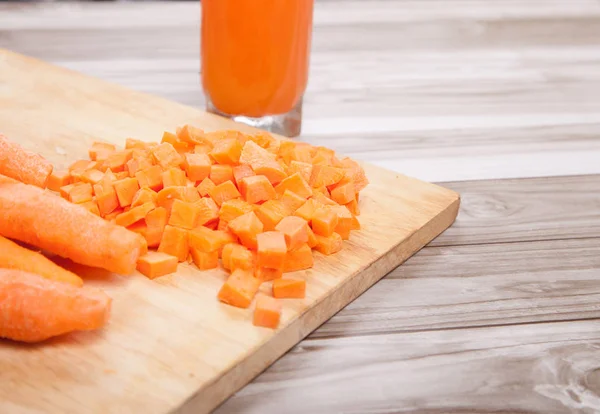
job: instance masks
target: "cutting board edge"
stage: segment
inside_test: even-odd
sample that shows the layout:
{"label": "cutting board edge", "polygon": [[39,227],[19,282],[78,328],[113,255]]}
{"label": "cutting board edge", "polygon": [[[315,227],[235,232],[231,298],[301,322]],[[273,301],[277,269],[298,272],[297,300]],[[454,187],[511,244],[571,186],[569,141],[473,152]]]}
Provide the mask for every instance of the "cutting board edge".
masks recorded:
{"label": "cutting board edge", "polygon": [[[461,200],[459,194],[444,187],[440,187],[455,195],[447,206],[424,226],[391,248],[388,252],[358,271],[343,283],[337,286],[332,294],[344,290],[345,297],[341,305],[333,304],[327,300],[322,300],[301,314],[288,325],[254,350],[248,351],[247,356],[235,364],[231,368],[187,398],[182,404],[170,410],[168,414],[195,414],[210,413],[274,363],[302,340],[371,287],[391,271],[402,264],[451,226],[457,218]],[[374,269],[373,274],[360,278],[361,274],[366,272],[370,269]],[[226,389],[235,391],[226,393],[220,391]],[[228,387],[221,385],[227,382],[232,384]],[[313,320],[306,321],[313,316]]]}

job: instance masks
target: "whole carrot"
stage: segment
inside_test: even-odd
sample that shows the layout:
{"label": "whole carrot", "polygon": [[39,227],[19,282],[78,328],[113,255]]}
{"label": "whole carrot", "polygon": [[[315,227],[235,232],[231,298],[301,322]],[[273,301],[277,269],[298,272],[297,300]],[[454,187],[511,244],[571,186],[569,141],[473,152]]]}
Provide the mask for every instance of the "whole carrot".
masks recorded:
{"label": "whole carrot", "polygon": [[0,269],[0,333],[0,337],[26,342],[38,342],[59,335],[78,330],[92,330],[102,328],[106,323],[110,313],[111,298],[101,290],[87,287],[77,287],[68,284],[50,280],[31,273],[10,269]]}
{"label": "whole carrot", "polygon": [[20,183],[6,177],[0,176],[0,235],[27,243],[85,265],[103,268],[116,273],[129,274],[135,270],[137,259],[147,248],[143,237],[122,227],[102,219],[79,205],[72,204],[58,196],[33,186]]}
{"label": "whole carrot", "polygon": [[52,164],[38,154],[26,150],[16,143],[9,140],[4,135],[0,134],[0,174],[10,177],[27,184],[31,184],[42,188],[46,188],[48,179],[52,172],[53,168]]}
{"label": "whole carrot", "polygon": [[40,253],[25,248],[1,236],[0,237],[0,268],[19,270],[37,274],[50,280],[69,283],[78,286],[82,286],[83,282],[81,278],[75,274],[57,265]]}

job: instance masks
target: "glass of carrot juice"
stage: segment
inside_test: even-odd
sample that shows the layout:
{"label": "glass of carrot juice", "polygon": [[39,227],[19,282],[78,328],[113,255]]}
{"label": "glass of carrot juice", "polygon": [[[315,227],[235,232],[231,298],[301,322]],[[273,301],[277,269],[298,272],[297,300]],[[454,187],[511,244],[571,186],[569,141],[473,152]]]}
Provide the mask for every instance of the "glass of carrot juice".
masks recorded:
{"label": "glass of carrot juice", "polygon": [[307,86],[312,26],[313,0],[201,0],[202,10],[201,33],[201,76],[208,111],[263,129],[288,136],[300,135],[303,94]]}

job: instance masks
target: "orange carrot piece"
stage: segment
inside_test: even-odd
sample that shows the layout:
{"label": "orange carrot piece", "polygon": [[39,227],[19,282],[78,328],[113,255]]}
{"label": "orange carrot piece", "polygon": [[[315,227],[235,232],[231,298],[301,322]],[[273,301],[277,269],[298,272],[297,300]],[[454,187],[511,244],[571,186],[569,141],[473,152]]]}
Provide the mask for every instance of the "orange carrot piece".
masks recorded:
{"label": "orange carrot piece", "polygon": [[205,178],[197,187],[198,193],[203,197],[207,197],[210,195],[210,191],[215,188],[215,185],[213,181],[209,178]]}
{"label": "orange carrot piece", "polygon": [[227,181],[218,185],[210,191],[210,195],[217,205],[222,205],[225,201],[241,197],[241,195],[238,190],[235,186],[232,181]]}
{"label": "orange carrot piece", "polygon": [[326,194],[322,192],[314,192],[312,198],[321,203],[325,205],[335,206],[339,205],[337,203],[329,198],[328,193]]}
{"label": "orange carrot piece", "polygon": [[201,226],[194,229],[189,232],[189,242],[190,248],[195,248],[198,250],[206,252],[218,251],[223,248],[226,244],[235,242],[236,240],[235,236],[228,232],[217,230],[212,230],[203,226]]}
{"label": "orange carrot piece", "polygon": [[352,202],[350,201],[355,201],[355,188],[353,182],[349,182],[342,185],[336,186],[331,192],[331,199],[339,204],[346,204]]}
{"label": "orange carrot piece", "polygon": [[324,206],[323,204],[311,198],[306,201],[303,205],[294,212],[294,215],[304,218],[307,222],[311,223],[316,210]]}
{"label": "orange carrot piece", "polygon": [[253,317],[253,324],[256,326],[276,329],[280,322],[282,310],[282,305],[277,299],[264,295],[259,295],[257,298],[256,306]]}
{"label": "orange carrot piece", "polygon": [[142,188],[146,187],[151,189],[157,191],[161,190],[163,186],[162,175],[162,171],[161,166],[155,165],[144,170],[138,171],[135,173],[135,177],[138,181],[139,186]]}
{"label": "orange carrot piece", "polygon": [[176,272],[177,270],[178,261],[177,257],[160,252],[149,251],[146,255],[140,257],[137,263],[137,270],[145,276],[152,279]]}
{"label": "orange carrot piece", "polygon": [[276,225],[275,230],[284,234],[285,239],[288,250],[293,250],[298,248],[308,242],[308,225],[307,221],[300,217],[296,216],[286,216]]}
{"label": "orange carrot piece", "polygon": [[[68,168],[69,172],[76,170],[85,171],[91,163],[91,161],[86,159],[84,160],[78,160],[72,163]],[[98,163],[94,163],[94,167],[96,164]]]}
{"label": "orange carrot piece", "polygon": [[313,258],[312,251],[308,244],[303,244],[298,248],[287,252],[284,264],[283,272],[292,272],[312,268],[314,264],[314,260]]}
{"label": "orange carrot piece", "polygon": [[243,178],[240,185],[241,192],[248,203],[255,204],[263,201],[267,201],[275,198],[276,192],[270,181],[263,175],[256,175]]}
{"label": "orange carrot piece", "polygon": [[222,302],[240,308],[248,308],[250,305],[260,286],[261,282],[253,276],[251,272],[241,269],[235,269],[222,287],[218,294],[218,299]]}
{"label": "orange carrot piece", "polygon": [[218,185],[228,181],[234,181],[233,170],[230,165],[224,165],[216,164],[211,166],[211,169],[209,177],[214,184]]}
{"label": "orange carrot piece", "polygon": [[94,200],[92,200],[84,203],[81,203],[80,205],[85,208],[89,211],[98,216],[101,216],[97,202]]}
{"label": "orange carrot piece", "polygon": [[164,188],[174,186],[186,186],[187,182],[185,171],[181,170],[181,168],[173,167],[166,170],[162,173],[163,186]]}
{"label": "orange carrot piece", "polygon": [[219,219],[218,222],[217,229],[219,230],[228,231],[228,222],[224,220]]}
{"label": "orange carrot piece", "polygon": [[349,239],[351,231],[353,227],[353,217],[349,210],[344,206],[332,206],[327,208],[336,214],[338,218],[338,222],[334,230],[337,233],[341,236],[343,240]]}
{"label": "orange carrot piece", "polygon": [[84,209],[72,204],[53,194],[30,185],[8,181],[0,176],[0,220],[3,236],[21,241],[89,266],[100,267],[117,273],[128,274],[134,270],[137,259],[146,244],[142,237],[121,227],[106,221]]}
{"label": "orange carrot piece", "polygon": [[119,215],[126,211],[122,208],[118,207],[118,208],[114,210],[114,211],[103,216],[103,218],[107,221],[114,223],[115,220],[118,215]]}
{"label": "orange carrot piece", "polygon": [[77,286],[82,286],[83,282],[81,278],[75,274],[57,265],[40,253],[30,250],[15,243],[10,240],[0,236],[0,268],[19,270],[36,274],[48,279],[61,282],[65,282]]}
{"label": "orange carrot piece", "polygon": [[199,128],[194,127],[190,125],[184,125],[177,133],[177,137],[182,141],[187,142],[193,144],[202,144],[205,140],[205,134],[203,130]]}
{"label": "orange carrot piece", "polygon": [[344,169],[330,166],[328,165],[314,165],[309,183],[313,188],[317,188],[323,186],[329,186],[338,183],[345,175]]}
{"label": "orange carrot piece", "polygon": [[162,239],[158,248],[158,251],[177,257],[179,262],[183,262],[187,260],[189,248],[188,235],[188,231],[180,228],[167,225],[164,230]]}
{"label": "orange carrot piece", "polygon": [[115,222],[116,224],[124,227],[128,227],[137,222],[141,220],[145,219],[146,215],[155,208],[154,204],[150,202],[141,205],[133,208],[115,217]]}
{"label": "orange carrot piece", "polygon": [[88,183],[76,183],[70,190],[68,194],[68,200],[75,204],[82,204],[89,201],[93,200],[93,190],[92,186]]}
{"label": "orange carrot piece", "polygon": [[256,258],[252,251],[243,246],[236,243],[229,243],[223,246],[221,254],[223,267],[228,270],[233,271],[237,269],[251,270],[254,269]]}
{"label": "orange carrot piece", "polygon": [[263,148],[267,148],[271,146],[272,143],[276,141],[276,139],[272,137],[269,133],[262,131],[255,133],[247,136],[247,140],[251,140],[252,141],[258,145]]}
{"label": "orange carrot piece", "polygon": [[71,174],[67,171],[58,171],[54,170],[49,177],[47,183],[47,188],[53,191],[59,192],[60,188],[70,184],[71,182]]}
{"label": "orange carrot piece", "polygon": [[142,205],[146,203],[151,203],[156,206],[157,197],[157,193],[149,188],[145,187],[139,189],[134,196],[131,205],[132,208]]}
{"label": "orange carrot piece", "polygon": [[280,198],[280,201],[286,206],[289,211],[294,212],[302,206],[307,200],[302,197],[289,190],[286,190]]}
{"label": "orange carrot piece", "polygon": [[315,235],[317,239],[317,244],[314,249],[321,253],[326,255],[330,255],[338,252],[342,249],[343,245],[343,241],[340,235],[336,233],[331,233],[333,234],[327,237],[319,235]]}
{"label": "orange carrot piece", "polygon": [[88,183],[93,185],[99,183],[104,177],[104,173],[96,169],[90,169],[83,172],[80,177],[81,181]]}
{"label": "orange carrot piece", "polygon": [[316,236],[310,227],[308,227],[308,239],[307,243],[310,248],[313,249],[318,243]]}
{"label": "orange carrot piece", "polygon": [[326,208],[318,208],[315,212],[312,218],[312,229],[316,235],[327,236],[325,237],[331,236],[335,229],[338,223],[339,219],[336,213],[330,209]]}
{"label": "orange carrot piece", "polygon": [[290,163],[289,172],[291,174],[297,173],[308,183],[310,179],[312,173],[313,165],[309,163],[292,160]]}
{"label": "orange carrot piece", "polygon": [[145,235],[146,240],[149,247],[157,247],[162,239],[163,233],[168,221],[168,214],[167,210],[163,207],[158,207],[146,214],[145,221],[147,228]]}
{"label": "orange carrot piece", "polygon": [[253,207],[248,203],[241,199],[237,198],[223,202],[220,208],[219,213],[219,218],[229,222],[238,217],[246,213],[253,211]]}
{"label": "orange carrot piece", "polygon": [[7,176],[27,184],[31,184],[41,188],[46,188],[48,180],[52,172],[53,168],[52,164],[39,155],[24,149],[20,145],[9,140],[0,133],[0,174]]}
{"label": "orange carrot piece", "polygon": [[279,268],[280,269],[276,269],[261,267],[257,267],[255,270],[255,277],[263,282],[266,282],[281,278],[283,275],[283,269]]}
{"label": "orange carrot piece", "polygon": [[178,136],[169,132],[164,131],[161,143],[167,143],[171,144],[176,151],[180,153],[184,153],[189,151],[193,148],[193,144],[180,140]]}
{"label": "orange carrot piece", "polygon": [[125,167],[127,163],[132,157],[132,150],[126,149],[127,150],[119,151],[115,152],[108,156],[106,160],[103,161],[102,165],[106,168],[110,168],[114,173],[123,172],[125,171]]}
{"label": "orange carrot piece", "polygon": [[47,279],[34,274],[18,270],[8,269],[0,269],[0,313],[2,317],[0,321],[0,337],[29,343],[40,342],[52,337],[79,330],[93,330],[102,328],[107,322],[110,312],[111,299],[101,290],[84,286],[80,287]]}
{"label": "orange carrot piece", "polygon": [[89,157],[93,162],[98,160],[102,161],[107,159],[110,155],[116,151],[115,145],[109,143],[99,142],[94,142],[88,152]]}
{"label": "orange carrot piece", "polygon": [[146,170],[153,166],[152,162],[147,158],[138,158],[134,157],[127,162],[125,166],[125,171],[129,172],[128,173],[129,177],[135,177],[138,172]]}
{"label": "orange carrot piece", "polygon": [[280,200],[269,200],[260,206],[255,212],[259,219],[260,219],[264,226],[265,231],[269,231],[274,230],[276,225],[285,217],[291,214],[291,212],[285,204]]}
{"label": "orange carrot piece", "polygon": [[348,203],[345,204],[345,205],[351,213],[355,216],[359,216],[360,214],[360,209],[358,203],[358,202],[355,198]]}
{"label": "orange carrot piece", "polygon": [[273,297],[278,298],[305,298],[306,294],[306,284],[305,280],[295,279],[279,279],[274,281],[272,287],[272,291]]}
{"label": "orange carrot piece", "polygon": [[238,163],[241,154],[242,146],[238,140],[233,138],[231,139],[225,139],[216,141],[212,150],[209,155],[219,164],[225,164],[234,165]]}
{"label": "orange carrot piece", "polygon": [[113,186],[111,185],[106,185],[98,184],[93,187],[99,211],[101,216],[104,217],[109,214],[116,210],[119,206],[118,198]]}
{"label": "orange carrot piece", "polygon": [[195,202],[195,204],[200,209],[197,226],[206,226],[211,224],[216,223],[219,218],[218,214],[219,212],[219,208],[213,200],[209,198],[202,198]]}
{"label": "orange carrot piece", "polygon": [[283,233],[276,231],[266,231],[268,232],[261,233],[257,235],[257,266],[275,269],[283,269],[287,248]]}
{"label": "orange carrot piece", "polygon": [[183,162],[183,158],[171,144],[167,143],[162,143],[151,150],[151,154],[156,164],[157,164],[164,170],[165,170],[171,167],[179,167]]}
{"label": "orange carrot piece", "polygon": [[356,192],[361,192],[369,183],[363,168],[355,161],[349,158],[346,158],[340,161],[343,164],[346,175],[350,177],[354,184]]}
{"label": "orange carrot piece", "polygon": [[287,176],[281,165],[274,159],[274,155],[270,153],[251,140],[249,140],[244,144],[240,158],[239,163],[250,165],[254,172],[258,175],[264,175],[274,185],[275,185],[282,181]]}
{"label": "orange carrot piece", "polygon": [[232,220],[228,225],[229,230],[235,234],[243,245],[248,248],[255,249],[257,248],[257,235],[263,231],[264,227],[262,223],[253,211],[251,211]]}
{"label": "orange carrot piece", "polygon": [[131,138],[127,138],[126,141],[125,147],[126,149],[143,148],[141,149],[146,148],[147,143],[143,142],[143,141]]}
{"label": "orange carrot piece", "polygon": [[276,192],[281,195],[287,190],[291,190],[298,195],[306,199],[312,196],[312,189],[306,181],[302,177],[299,173],[294,173],[294,174],[286,178],[279,184],[275,187]]}
{"label": "orange carrot piece", "polygon": [[352,218],[352,223],[351,230],[360,230],[361,228],[360,222],[359,221],[357,217],[353,215]]}
{"label": "orange carrot piece", "polygon": [[243,165],[245,164],[241,165],[235,166],[233,168],[234,181],[236,185],[242,194],[244,194],[244,191],[242,191],[241,184],[241,180],[246,177],[254,176],[255,174],[251,167],[248,165]]}
{"label": "orange carrot piece", "polygon": [[195,182],[201,181],[205,179],[210,175],[211,169],[211,161],[207,154],[185,154],[185,158],[184,165],[187,176],[191,180]]}
{"label": "orange carrot piece", "polygon": [[[308,164],[312,166],[312,160],[311,149],[313,148],[311,145],[303,143],[298,143],[295,148],[292,155],[292,161],[296,161],[301,162]],[[291,161],[290,164],[291,166]]]}
{"label": "orange carrot piece", "polygon": [[203,154],[208,155],[212,149],[212,144],[208,143],[209,142],[205,142],[200,144],[195,145],[194,149],[194,153],[197,154]]}
{"label": "orange carrot piece", "polygon": [[200,216],[202,212],[201,208],[197,204],[185,202],[178,199],[175,199],[172,205],[169,221],[169,225],[186,229],[192,229],[199,225]]}
{"label": "orange carrot piece", "polygon": [[170,212],[173,204],[176,199],[190,203],[194,203],[201,199],[197,191],[194,187],[182,186],[174,186],[165,188],[158,192],[156,204],[159,206],[164,207]]}
{"label": "orange carrot piece", "polygon": [[138,182],[137,178],[127,178],[115,181],[113,185],[116,192],[120,207],[125,207],[130,206],[132,202],[135,195],[140,188]]}
{"label": "orange carrot piece", "polygon": [[197,249],[191,246],[190,251],[193,261],[197,267],[201,270],[207,270],[217,268],[219,262],[218,251],[212,251],[208,252]]}

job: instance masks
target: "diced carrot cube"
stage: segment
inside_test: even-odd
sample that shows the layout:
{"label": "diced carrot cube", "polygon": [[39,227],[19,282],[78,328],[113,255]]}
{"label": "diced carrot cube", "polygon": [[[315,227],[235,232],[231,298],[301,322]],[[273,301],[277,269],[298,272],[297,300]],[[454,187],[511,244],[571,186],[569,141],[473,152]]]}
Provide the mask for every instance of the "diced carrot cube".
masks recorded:
{"label": "diced carrot cube", "polygon": [[309,163],[292,160],[289,167],[289,173],[292,174],[298,173],[308,184],[312,173],[313,165]]}
{"label": "diced carrot cube", "polygon": [[338,252],[342,249],[343,245],[343,241],[340,235],[334,232],[329,236],[327,237],[319,235],[315,235],[317,239],[317,244],[314,249],[321,253],[326,255],[330,255]]}
{"label": "diced carrot cube", "polygon": [[237,139],[231,138],[233,139],[223,139],[215,142],[212,150],[209,155],[219,164],[238,164],[242,149],[242,145],[240,143]]}
{"label": "diced carrot cube", "polygon": [[218,221],[217,229],[219,230],[228,231],[228,222],[224,220],[220,219]]}
{"label": "diced carrot cube", "polygon": [[256,175],[243,178],[240,183],[240,189],[247,202],[253,204],[274,199],[276,196],[276,192],[270,181],[264,175]]}
{"label": "diced carrot cube", "polygon": [[338,204],[334,201],[329,198],[325,193],[319,192],[314,192],[312,198],[321,203],[325,205],[337,206]]}
{"label": "diced carrot cube", "polygon": [[60,191],[60,188],[70,184],[71,182],[71,174],[67,171],[63,171],[53,170],[51,174],[48,179],[47,186],[50,190],[58,192]]}
{"label": "diced carrot cube", "polygon": [[139,189],[138,182],[136,178],[126,178],[114,182],[114,188],[117,194],[120,206],[123,207],[130,206],[132,202],[135,195]]}
{"label": "diced carrot cube", "polygon": [[162,174],[163,187],[181,186],[185,186],[187,183],[185,171],[184,171],[177,167],[173,167],[164,171]]}
{"label": "diced carrot cube", "polygon": [[294,174],[284,179],[281,183],[277,185],[275,189],[277,193],[282,194],[287,190],[291,190],[298,195],[306,199],[312,196],[312,189],[299,173],[294,173]]}
{"label": "diced carrot cube", "polygon": [[249,140],[244,144],[240,158],[239,163],[250,165],[254,172],[258,175],[264,175],[274,185],[279,183],[287,176],[283,168],[275,159],[274,155],[264,149],[251,140]]}
{"label": "diced carrot cube", "polygon": [[234,177],[233,176],[233,168],[229,165],[224,165],[216,164],[211,166],[211,169],[209,177],[214,184],[218,185],[228,181],[233,181]]}
{"label": "diced carrot cube", "polygon": [[182,141],[187,142],[193,144],[202,144],[205,140],[205,134],[203,130],[199,128],[194,127],[190,125],[185,125],[180,129],[179,129],[177,133],[177,137]]}
{"label": "diced carrot cube", "polygon": [[277,279],[281,278],[283,275],[283,269],[281,268],[275,269],[262,267],[258,267],[255,271],[255,277],[263,282],[271,281]]}
{"label": "diced carrot cube", "polygon": [[180,228],[167,225],[164,230],[161,242],[158,248],[158,252],[163,252],[177,257],[179,262],[183,262],[187,260],[189,250],[188,235],[188,231]]}
{"label": "diced carrot cube", "polygon": [[172,205],[169,221],[169,225],[186,229],[191,229],[197,227],[200,218],[201,210],[199,206],[194,203],[185,202],[178,199],[175,199]]}
{"label": "diced carrot cube", "polygon": [[96,184],[101,181],[104,177],[104,173],[98,170],[94,169],[90,169],[83,172],[80,177],[81,181],[92,184]]}
{"label": "diced carrot cube", "polygon": [[243,246],[236,243],[229,243],[222,247],[221,255],[223,267],[228,270],[233,271],[236,269],[242,269],[249,270],[254,268],[256,259],[252,251]]}
{"label": "diced carrot cube", "polygon": [[353,182],[349,182],[342,185],[337,185],[331,192],[331,199],[339,204],[346,204],[352,202],[350,201],[355,201],[355,190]]}
{"label": "diced carrot cube", "polygon": [[360,209],[358,203],[358,202],[355,198],[348,203],[344,204],[353,215],[358,216],[360,215]]}
{"label": "diced carrot cube", "polygon": [[190,251],[193,261],[197,267],[201,270],[205,270],[217,268],[219,259],[218,255],[218,251],[203,251],[197,248],[191,247]]}
{"label": "diced carrot cube", "polygon": [[156,204],[159,206],[165,207],[170,213],[173,204],[176,199],[190,203],[194,203],[201,199],[197,191],[194,187],[182,186],[173,186],[165,188],[158,192]]}
{"label": "diced carrot cube", "polygon": [[114,222],[116,217],[124,212],[124,209],[123,209],[119,207],[112,212],[104,216],[104,219],[108,221]]}
{"label": "diced carrot cube", "polygon": [[138,172],[146,170],[153,166],[150,160],[146,158],[137,158],[135,157],[131,159],[126,163],[125,169],[128,173],[130,177],[135,177]]}
{"label": "diced carrot cube", "polygon": [[124,171],[126,163],[132,158],[132,150],[125,149],[127,150],[115,152],[108,156],[106,160],[103,161],[103,165],[105,168],[109,168],[115,173]]}
{"label": "diced carrot cube", "polygon": [[92,162],[89,160],[78,160],[74,162],[68,167],[69,172],[76,170],[78,170],[82,172],[86,170],[90,164]]}
{"label": "diced carrot cube", "polygon": [[163,186],[162,175],[162,171],[161,166],[155,165],[151,167],[144,170],[138,171],[135,173],[135,177],[138,181],[140,187],[142,188],[147,187],[155,191],[161,190]]}
{"label": "diced carrot cube", "polygon": [[251,272],[241,269],[236,269],[230,275],[218,294],[218,299],[222,302],[240,308],[248,308],[250,305],[260,286],[261,281],[255,278]]}
{"label": "diced carrot cube", "polygon": [[253,324],[257,326],[275,329],[277,328],[280,322],[282,310],[282,306],[280,302],[273,298],[265,295],[258,295],[257,302],[253,317]]}
{"label": "diced carrot cube", "polygon": [[128,227],[137,222],[144,219],[148,213],[154,209],[155,207],[153,203],[145,203],[145,204],[135,207],[115,217],[115,223],[124,227]]}
{"label": "diced carrot cube", "polygon": [[273,297],[278,298],[305,298],[306,294],[306,284],[305,280],[286,278],[287,279],[278,279],[274,281],[272,287],[272,291]]}
{"label": "diced carrot cube", "polygon": [[283,160],[286,165],[290,165],[289,164],[292,158],[293,151],[295,148],[296,144],[294,141],[288,140],[282,140],[280,143],[277,154]]}
{"label": "diced carrot cube", "polygon": [[199,193],[202,197],[207,197],[211,194],[210,193],[215,186],[214,182],[209,178],[205,178],[197,187],[197,189]]}
{"label": "diced carrot cube", "polygon": [[183,162],[183,158],[171,144],[167,143],[163,143],[152,149],[151,154],[155,162],[164,170],[173,167],[179,167]]}
{"label": "diced carrot cube", "polygon": [[296,216],[286,216],[276,225],[275,230],[284,234],[288,251],[289,250],[293,250],[298,248],[308,242],[308,225],[307,221],[300,217]]}
{"label": "diced carrot cube", "polygon": [[294,212],[294,215],[304,218],[307,222],[311,223],[313,217],[317,209],[321,208],[325,205],[311,198],[306,201],[303,205]]}
{"label": "diced carrot cube", "polygon": [[316,236],[310,227],[308,227],[308,239],[307,243],[310,248],[313,249],[318,243]]}
{"label": "diced carrot cube", "polygon": [[127,138],[126,141],[125,148],[128,149],[140,148],[142,149],[146,148],[147,144],[148,143],[143,142],[143,141],[132,138]]}
{"label": "diced carrot cube", "polygon": [[341,236],[343,240],[347,240],[353,227],[353,216],[348,209],[344,206],[328,206],[327,208],[336,214],[338,218],[338,222],[334,230],[337,233]]}
{"label": "diced carrot cube", "polygon": [[205,142],[200,144],[195,145],[194,149],[194,153],[197,154],[204,154],[208,155],[212,149],[212,144],[208,143],[209,142]]}
{"label": "diced carrot cube", "polygon": [[184,153],[189,151],[193,148],[193,144],[188,143],[190,142],[185,142],[177,137],[177,135],[165,131],[162,138],[161,143],[167,143],[171,144],[176,151],[180,153]]}
{"label": "diced carrot cube", "polygon": [[253,207],[248,203],[241,199],[237,198],[223,202],[219,211],[219,218],[229,222],[238,217],[246,213],[253,211]]}
{"label": "diced carrot cube", "polygon": [[210,195],[213,200],[220,206],[225,201],[240,197],[241,195],[235,186],[232,181],[227,181],[217,185],[210,191]]}
{"label": "diced carrot cube", "polygon": [[290,162],[290,166],[293,161],[302,162],[311,165],[311,169],[312,171],[312,166],[311,145],[297,145],[293,153],[292,158],[292,162]]}
{"label": "diced carrot cube", "polygon": [[216,223],[219,217],[218,215],[219,209],[215,202],[209,198],[201,198],[195,202],[199,209],[198,226],[204,226],[208,225],[212,223]]}
{"label": "diced carrot cube", "polygon": [[210,175],[212,163],[208,155],[204,154],[185,154],[185,160],[184,164],[187,176],[191,181],[197,182],[201,181],[205,179]]}
{"label": "diced carrot cube", "polygon": [[108,157],[110,155],[116,151],[115,145],[108,143],[98,142],[94,142],[89,150],[89,156],[92,161],[97,161],[98,159],[102,160],[106,160]]}
{"label": "diced carrot cube", "polygon": [[124,171],[115,173],[116,181],[128,178],[130,178],[128,172]]}
{"label": "diced carrot cube", "polygon": [[308,244],[303,244],[298,248],[287,252],[283,270],[285,272],[292,272],[312,268],[314,264],[314,260],[313,258],[312,251]]}
{"label": "diced carrot cube", "polygon": [[145,222],[147,226],[147,230],[145,236],[147,243],[149,247],[156,247],[160,244],[163,234],[163,233],[168,221],[168,214],[167,210],[163,207],[158,207],[148,213],[145,218]]}
{"label": "diced carrot cube", "polygon": [[287,248],[283,233],[275,231],[266,231],[268,232],[261,233],[257,235],[257,266],[276,269],[283,269]]}
{"label": "diced carrot cube", "polygon": [[261,205],[255,212],[256,214],[263,224],[266,231],[270,231],[275,229],[275,227],[284,217],[289,216],[291,212],[286,205],[279,200],[269,200]]}
{"label": "diced carrot cube", "polygon": [[150,251],[140,258],[137,263],[137,270],[150,279],[152,279],[176,272],[177,270],[178,261],[177,257],[165,253]]}
{"label": "diced carrot cube", "polygon": [[264,227],[262,223],[253,211],[251,211],[234,219],[228,223],[229,230],[235,234],[239,238],[241,243],[248,248],[255,249],[257,248],[257,235],[262,232]]}
{"label": "diced carrot cube", "polygon": [[293,192],[289,190],[285,190],[285,191],[279,200],[288,208],[289,211],[294,212],[298,209],[305,204],[306,200]]}
{"label": "diced carrot cube", "polygon": [[276,139],[272,137],[269,133],[262,131],[255,133],[247,136],[247,140],[249,140],[253,142],[259,146],[263,148],[266,148],[276,141]]}
{"label": "diced carrot cube", "polygon": [[133,201],[132,199],[131,207],[135,207],[140,206],[146,203],[151,203],[156,206],[157,197],[157,193],[149,188],[145,187],[139,189],[134,196]]}
{"label": "diced carrot cube", "polygon": [[313,188],[317,188],[323,186],[329,186],[338,183],[345,175],[344,169],[330,166],[328,165],[314,165],[311,176],[310,184]]}
{"label": "diced carrot cube", "polygon": [[77,204],[81,204],[93,200],[93,190],[91,184],[87,183],[76,183],[70,190],[68,194],[68,200],[73,203]]}
{"label": "diced carrot cube", "polygon": [[243,165],[234,166],[233,169],[234,181],[236,185],[242,194],[244,194],[244,191],[242,191],[241,184],[241,180],[246,177],[254,176],[255,174],[251,167],[249,165],[241,164]]}
{"label": "diced carrot cube", "polygon": [[97,203],[99,210],[101,216],[104,217],[114,211],[119,207],[119,203],[117,195],[112,185],[103,186],[102,184],[98,184],[94,186],[94,191]]}
{"label": "diced carrot cube", "polygon": [[312,218],[312,229],[316,235],[326,236],[326,237],[330,236],[334,232],[339,220],[337,214],[330,209],[326,208],[318,208],[315,212]]}
{"label": "diced carrot cube", "polygon": [[96,215],[100,216],[100,212],[97,204],[96,201],[92,200],[80,204],[81,206],[85,208],[92,213]]}
{"label": "diced carrot cube", "polygon": [[235,236],[228,232],[217,230],[212,230],[203,226],[201,226],[194,229],[189,232],[189,242],[190,246],[199,250],[207,252],[218,251],[224,247],[227,244],[236,242]]}

